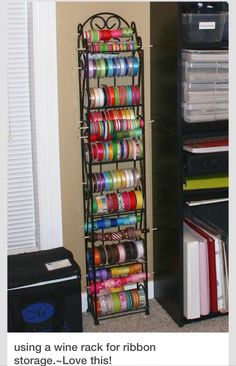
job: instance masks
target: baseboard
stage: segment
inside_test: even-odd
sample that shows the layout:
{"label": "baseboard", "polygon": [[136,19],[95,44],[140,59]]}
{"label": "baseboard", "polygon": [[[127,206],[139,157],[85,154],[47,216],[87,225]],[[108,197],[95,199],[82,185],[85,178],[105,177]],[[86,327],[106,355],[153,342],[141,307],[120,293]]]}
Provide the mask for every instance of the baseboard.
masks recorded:
{"label": "baseboard", "polygon": [[[149,299],[153,299],[154,297],[154,281],[152,280],[150,281],[148,281],[148,297]],[[86,312],[87,310],[87,294],[88,293],[84,292],[82,294],[82,312]]]}

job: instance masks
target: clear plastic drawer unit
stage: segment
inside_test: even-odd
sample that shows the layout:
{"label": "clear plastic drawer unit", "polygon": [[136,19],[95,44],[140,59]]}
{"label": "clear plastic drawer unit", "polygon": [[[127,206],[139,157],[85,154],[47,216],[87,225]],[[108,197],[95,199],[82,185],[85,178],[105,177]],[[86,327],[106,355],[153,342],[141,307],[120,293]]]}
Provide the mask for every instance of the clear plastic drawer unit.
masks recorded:
{"label": "clear plastic drawer unit", "polygon": [[217,102],[214,102],[210,103],[198,103],[194,104],[186,103],[182,103],[182,115],[185,121],[190,123],[207,122],[220,120],[224,120],[228,119],[228,103]]}
{"label": "clear plastic drawer unit", "polygon": [[220,82],[199,83],[193,82],[182,82],[182,97],[185,103],[196,103],[217,102],[221,102],[228,103],[228,83]]}
{"label": "clear plastic drawer unit", "polygon": [[227,82],[228,80],[228,62],[193,62],[185,61],[183,62],[182,63],[182,79],[188,81],[223,81]]}

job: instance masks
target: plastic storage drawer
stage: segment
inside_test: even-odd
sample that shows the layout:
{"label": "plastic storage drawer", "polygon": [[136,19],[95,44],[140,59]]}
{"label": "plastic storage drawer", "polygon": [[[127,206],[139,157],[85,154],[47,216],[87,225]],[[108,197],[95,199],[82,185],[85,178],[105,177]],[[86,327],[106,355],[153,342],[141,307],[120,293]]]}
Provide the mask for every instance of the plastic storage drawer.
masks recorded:
{"label": "plastic storage drawer", "polygon": [[182,61],[197,62],[228,62],[229,58],[229,54],[228,50],[197,50],[183,49],[182,52]]}
{"label": "plastic storage drawer", "polygon": [[36,252],[8,256],[8,332],[82,332],[81,288],[81,280],[80,269],[78,265],[74,260],[71,252],[61,246],[60,248]]}
{"label": "plastic storage drawer", "polygon": [[214,103],[199,103],[193,104],[183,103],[182,106],[182,115],[185,122],[194,123],[203,122],[207,122],[220,120],[224,120],[228,119],[228,103],[220,103],[216,102],[216,103],[212,102]]}
{"label": "plastic storage drawer", "polygon": [[227,82],[228,80],[228,62],[190,62],[186,61],[182,63],[182,77],[183,81],[218,81],[223,81]]}
{"label": "plastic storage drawer", "polygon": [[223,102],[227,103],[228,101],[228,83],[217,82],[207,83],[185,82],[183,83],[182,84],[182,95],[184,102],[189,103],[195,103],[218,102]]}
{"label": "plastic storage drawer", "polygon": [[222,11],[221,13],[209,14],[182,14],[182,36],[184,41],[190,43],[214,43],[221,42],[222,40],[225,22],[227,13]]}

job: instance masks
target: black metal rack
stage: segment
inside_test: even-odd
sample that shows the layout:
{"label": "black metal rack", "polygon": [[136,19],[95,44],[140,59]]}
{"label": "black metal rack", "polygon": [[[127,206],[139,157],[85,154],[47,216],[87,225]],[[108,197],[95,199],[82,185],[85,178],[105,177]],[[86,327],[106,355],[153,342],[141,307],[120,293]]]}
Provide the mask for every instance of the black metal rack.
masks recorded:
{"label": "black metal rack", "polygon": [[[92,148],[91,133],[88,116],[91,111],[107,111],[130,108],[138,118],[142,115],[143,121],[145,116],[144,103],[144,53],[142,47],[142,41],[137,32],[135,22],[128,23],[125,19],[114,13],[98,13],[87,19],[83,24],[79,24],[77,29],[78,33],[77,47],[78,55],[78,69],[80,100],[81,146],[82,162],[83,190],[83,200],[85,231],[85,240],[87,283],[87,289],[92,283],[94,287],[94,293],[92,296],[89,290],[87,291],[88,297],[88,309],[94,317],[95,325],[99,324],[99,320],[105,319],[138,312],[145,312],[149,315],[148,290],[147,245],[147,234],[149,230],[147,227],[146,206],[146,193],[145,182],[146,178],[145,165],[145,122],[142,128],[142,133],[140,140],[143,145],[143,156],[135,159],[127,158],[126,160],[94,161],[92,155]],[[120,218],[130,215],[134,215],[140,218],[135,224],[135,228],[141,231],[144,244],[144,260],[140,261],[130,260],[128,263],[141,263],[145,278],[143,282],[135,285],[137,289],[143,288],[145,295],[145,306],[143,307],[117,313],[99,314],[97,305],[98,293],[96,287],[96,270],[103,268],[111,268],[111,264],[96,266],[94,251],[96,247],[94,238],[95,234],[95,220],[99,219]],[[137,56],[139,63],[139,70],[137,75],[133,76],[124,76],[126,80],[128,79],[130,85],[138,85],[141,91],[141,99],[139,104],[131,105],[123,105],[101,106],[97,107],[91,106],[91,101],[89,97],[89,91],[92,86],[98,88],[109,80],[108,85],[115,86],[119,85],[119,77],[115,76],[102,78],[102,83],[100,77],[91,79],[88,72],[89,68],[89,59],[92,57],[109,56],[115,57],[121,53],[123,55]],[[97,193],[93,189],[92,174],[96,172],[108,171],[107,166],[111,170],[116,170],[121,169],[123,163],[127,163],[131,166],[140,168],[141,180],[140,186],[133,189],[142,191],[143,204],[142,208],[138,210],[115,212],[117,213],[103,213],[98,215],[93,212],[93,200]],[[136,49],[131,50],[111,51],[104,51],[100,52],[91,50],[91,45],[85,35],[85,31],[90,30],[103,30],[122,29],[124,26],[132,29],[132,36],[127,40],[136,44]],[[88,262],[87,255],[89,248],[92,252],[92,264]],[[112,266],[122,266],[127,265],[127,260],[125,263],[117,263]],[[93,279],[91,280],[88,275],[91,270],[93,274]],[[118,193],[125,190],[117,189],[112,191]],[[106,243],[103,239],[99,244],[104,246]],[[103,228],[99,231],[103,233],[107,230]],[[85,152],[85,145],[87,148],[87,156]],[[114,40],[119,43],[119,38]],[[115,230],[121,230],[120,226]]]}

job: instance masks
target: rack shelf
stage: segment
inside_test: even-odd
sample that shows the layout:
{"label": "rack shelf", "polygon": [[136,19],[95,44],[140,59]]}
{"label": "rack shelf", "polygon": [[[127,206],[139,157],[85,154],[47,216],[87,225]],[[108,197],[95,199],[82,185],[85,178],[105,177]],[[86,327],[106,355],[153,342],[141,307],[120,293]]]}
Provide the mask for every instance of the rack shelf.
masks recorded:
{"label": "rack shelf", "polygon": [[104,161],[98,162],[86,162],[85,161],[86,165],[91,166],[97,166],[103,164],[101,165],[112,164],[121,164],[129,162],[135,162],[144,161],[144,158],[136,158],[136,160],[131,159],[121,160]]}
{"label": "rack shelf", "polygon": [[[123,149],[129,158],[121,160],[92,161],[92,145],[90,128],[81,129],[81,152],[82,158],[83,190],[84,223],[86,227],[91,227],[90,238],[85,230],[85,248],[87,260],[86,265],[87,273],[93,271],[93,279],[87,278],[87,288],[93,287],[93,294],[88,293],[88,308],[92,315],[96,326],[101,320],[139,312],[149,313],[147,278],[148,278],[147,255],[147,235],[148,231],[146,219],[146,199],[145,182],[146,178],[145,167],[145,130],[142,126],[140,138],[142,143],[143,155],[135,160],[130,158],[132,150],[135,158],[137,146],[134,144],[132,149],[125,151],[129,147],[123,145],[118,148]],[[121,109],[133,111],[136,116],[145,117],[144,102],[144,52],[142,48],[142,41],[137,32],[135,22],[129,23],[117,14],[111,13],[100,13],[92,16],[83,23],[78,25],[78,39],[77,43],[78,61],[78,73],[80,96],[80,120],[87,123],[89,127],[89,116],[97,112]],[[131,226],[142,230],[143,260],[128,259],[134,255],[134,251],[129,255],[124,251],[126,262],[102,265],[95,264],[95,249],[103,246],[105,255],[109,258],[106,252],[104,244],[109,245],[104,241],[100,241],[100,245],[96,246],[94,238],[95,229],[94,220],[122,220],[122,217],[137,214],[140,220]],[[138,167],[141,178],[141,185],[137,188],[122,188],[122,192],[126,191],[137,190],[142,192],[143,208],[130,211],[121,211],[125,207],[125,201],[119,202],[120,208],[119,212],[94,213],[91,209],[93,205],[93,198],[103,194],[103,204],[108,205],[106,191],[100,192],[93,192],[92,174],[106,170],[106,165],[115,165],[116,175],[124,164],[128,162],[128,167]],[[116,68],[112,73],[113,77],[108,77],[109,64],[107,59],[102,65],[108,68],[101,77],[94,78],[89,76],[89,60],[95,58],[97,60],[111,56],[114,61],[120,63],[116,56],[121,55],[131,56],[138,65],[138,73],[133,71],[134,66],[124,61],[123,65],[126,69],[125,76],[132,86],[138,86],[141,97],[137,98],[137,90],[132,87],[127,95],[121,95],[121,89],[116,89],[119,104],[106,106],[105,99],[103,104],[98,90],[94,93],[95,99],[92,104],[91,88],[98,88],[104,85],[109,79],[109,86],[117,86],[119,77],[114,75]],[[133,290],[138,291],[129,293],[129,290],[121,292],[117,296],[110,293],[109,298],[104,299],[105,313],[99,310],[100,303],[96,280],[97,270],[109,270],[115,267],[130,266],[128,265],[141,264],[142,271],[145,275],[145,280],[133,284]],[[123,48],[123,42],[118,41],[122,38],[131,49],[135,41],[137,50],[103,51],[107,41],[113,42],[113,37],[119,48]],[[113,152],[109,155],[113,145],[104,145],[102,156],[113,156]],[[124,245],[125,241],[114,241],[114,245]],[[95,47],[93,42],[99,40],[102,44]],[[134,207],[131,203],[131,196],[127,196],[130,201],[128,207]],[[111,300],[113,304],[113,311],[109,308]],[[88,250],[92,252],[91,263]],[[99,138],[98,142],[109,142]],[[103,98],[113,98],[104,94]],[[116,188],[110,192],[120,192]],[[96,51],[96,47],[100,47],[100,52]],[[124,200],[123,196],[119,196],[120,200]],[[105,229],[99,229],[103,234]],[[112,256],[112,263],[116,257]],[[101,75],[96,70],[95,74]],[[120,231],[120,225],[116,230]],[[132,241],[128,238],[126,242]],[[105,262],[104,258],[100,263]],[[140,309],[136,308],[143,305]],[[132,99],[133,103],[129,104]]]}

